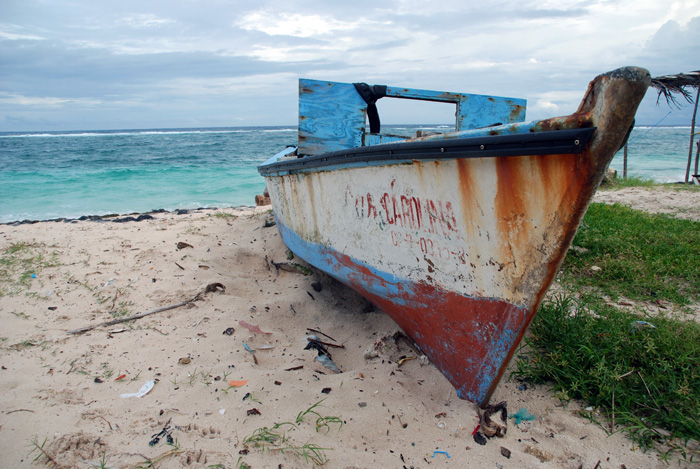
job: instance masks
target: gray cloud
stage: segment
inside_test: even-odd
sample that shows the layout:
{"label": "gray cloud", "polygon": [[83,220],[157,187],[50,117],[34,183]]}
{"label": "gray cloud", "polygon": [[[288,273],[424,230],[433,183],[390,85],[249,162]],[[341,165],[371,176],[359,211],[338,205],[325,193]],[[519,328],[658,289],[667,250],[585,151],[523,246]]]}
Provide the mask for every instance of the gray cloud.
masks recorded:
{"label": "gray cloud", "polygon": [[[521,97],[528,98],[528,119],[573,112],[590,78],[621,65],[641,65],[656,75],[699,69],[693,62],[700,54],[700,7],[697,0],[673,7],[643,0],[545,2],[530,0],[505,0],[493,5],[476,5],[461,0],[320,2],[308,0],[269,0],[258,3],[219,0],[172,2],[123,0],[118,6],[78,0],[7,0],[0,4],[0,130],[252,125],[294,124],[296,119],[296,79],[303,77]],[[666,112],[647,98],[638,115],[638,121],[652,123]],[[688,108],[672,114],[668,123],[688,123]],[[387,109],[386,119],[397,122],[407,117],[405,112]],[[443,119],[445,113],[419,112],[420,119]]]}

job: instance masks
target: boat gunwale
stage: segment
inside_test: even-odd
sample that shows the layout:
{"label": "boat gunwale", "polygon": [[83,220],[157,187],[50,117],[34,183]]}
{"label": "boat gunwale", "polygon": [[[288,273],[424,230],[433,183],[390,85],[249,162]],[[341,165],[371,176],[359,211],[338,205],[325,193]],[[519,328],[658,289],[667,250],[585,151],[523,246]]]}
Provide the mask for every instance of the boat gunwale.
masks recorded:
{"label": "boat gunwale", "polygon": [[281,161],[289,152],[284,152],[258,166],[259,173],[264,176],[278,176],[280,172],[304,171],[333,166],[395,164],[417,160],[443,160],[477,158],[510,157],[540,155],[573,155],[582,153],[595,132],[595,126],[575,129],[543,131],[509,135],[499,135],[402,142],[359,147]]}

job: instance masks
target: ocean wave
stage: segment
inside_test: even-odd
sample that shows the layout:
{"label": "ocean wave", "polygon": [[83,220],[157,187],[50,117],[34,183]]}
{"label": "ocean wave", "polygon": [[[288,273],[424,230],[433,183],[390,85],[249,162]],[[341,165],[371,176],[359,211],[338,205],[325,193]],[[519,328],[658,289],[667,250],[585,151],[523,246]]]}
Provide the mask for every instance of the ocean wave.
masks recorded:
{"label": "ocean wave", "polygon": [[186,128],[180,129],[145,129],[123,130],[87,131],[68,131],[46,132],[6,133],[0,134],[0,138],[54,138],[77,137],[99,137],[122,136],[157,135],[203,134],[255,133],[256,132],[266,133],[277,132],[297,132],[297,127],[286,127],[260,127],[238,128],[196,128],[190,129]]}

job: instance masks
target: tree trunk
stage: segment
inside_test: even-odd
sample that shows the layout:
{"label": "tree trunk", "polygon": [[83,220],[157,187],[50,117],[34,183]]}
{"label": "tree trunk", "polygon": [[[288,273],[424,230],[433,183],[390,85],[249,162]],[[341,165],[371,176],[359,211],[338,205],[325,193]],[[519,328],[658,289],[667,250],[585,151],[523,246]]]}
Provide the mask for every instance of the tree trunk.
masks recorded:
{"label": "tree trunk", "polygon": [[[685,177],[685,183],[688,183],[689,179],[689,175],[692,161],[692,150],[695,133],[695,125],[698,106],[698,100],[700,97],[700,86],[696,95],[694,110],[691,125],[690,140],[688,161],[687,166]],[[697,162],[696,164],[696,174],[697,172]]]}

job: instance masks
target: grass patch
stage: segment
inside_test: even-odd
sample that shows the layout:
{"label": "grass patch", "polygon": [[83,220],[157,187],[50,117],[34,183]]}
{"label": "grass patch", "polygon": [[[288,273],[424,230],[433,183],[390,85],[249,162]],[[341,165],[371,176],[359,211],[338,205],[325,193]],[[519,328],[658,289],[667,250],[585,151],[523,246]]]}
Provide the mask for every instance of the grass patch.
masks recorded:
{"label": "grass patch", "polygon": [[[614,298],[621,295],[638,300],[663,300],[683,305],[700,300],[700,224],[689,220],[675,219],[663,214],[649,214],[623,206],[596,203],[591,205],[572,244],[585,248],[586,252],[570,251],[565,261],[561,280],[578,286],[594,287]],[[599,271],[591,270],[593,266],[601,267]]]}
{"label": "grass patch", "polygon": [[38,243],[30,243],[20,242],[18,243],[12,243],[5,247],[0,252],[0,297],[14,295],[29,288],[33,279],[37,277],[45,268],[54,267],[60,265],[57,259],[58,253],[55,251],[47,253],[45,245]]}
{"label": "grass patch", "polygon": [[588,417],[599,422],[607,431],[624,431],[644,449],[663,442],[670,449],[663,457],[675,451],[692,461],[700,456],[688,440],[700,440],[700,324],[693,321],[682,321],[661,315],[645,316],[638,311],[622,311],[605,301],[604,294],[614,298],[621,295],[644,303],[662,300],[681,307],[700,302],[700,224],[663,215],[651,215],[619,205],[591,204],[573,244],[586,249],[569,251],[559,279],[565,292],[584,291],[575,298],[568,292],[542,304],[520,351],[513,376],[535,382],[552,382],[557,396],[563,400],[578,399],[597,409],[598,413],[585,413]]}
{"label": "grass patch", "polygon": [[300,458],[304,458],[305,462],[320,466],[327,462],[326,452],[330,450],[308,441],[302,445],[297,444],[289,438],[288,432],[298,430],[307,417],[316,416],[315,430],[318,434],[323,428],[327,434],[332,423],[338,425],[338,432],[343,427],[343,421],[338,417],[321,415],[318,411],[323,399],[305,410],[298,413],[294,423],[290,422],[278,423],[271,427],[260,427],[242,441],[244,445],[270,451],[289,452]]}
{"label": "grass patch", "polygon": [[217,218],[227,220],[234,220],[239,217],[236,215],[230,213],[222,212],[217,212],[213,215]]}
{"label": "grass patch", "polygon": [[602,189],[608,189],[612,190],[625,188],[630,187],[651,187],[657,185],[657,183],[651,179],[649,179],[637,176],[629,176],[626,178],[618,177],[609,179],[603,184],[601,186]]}
{"label": "grass patch", "polygon": [[610,421],[610,425],[621,425],[637,443],[647,448],[659,441],[700,439],[700,325],[693,322],[680,322],[662,317],[650,319],[654,327],[641,325],[639,316],[619,310],[589,298],[577,301],[565,295],[543,304],[530,328],[531,336],[525,339],[524,350],[528,350],[518,362],[514,376],[537,382],[553,382],[556,390],[563,400],[580,399],[599,409]]}

